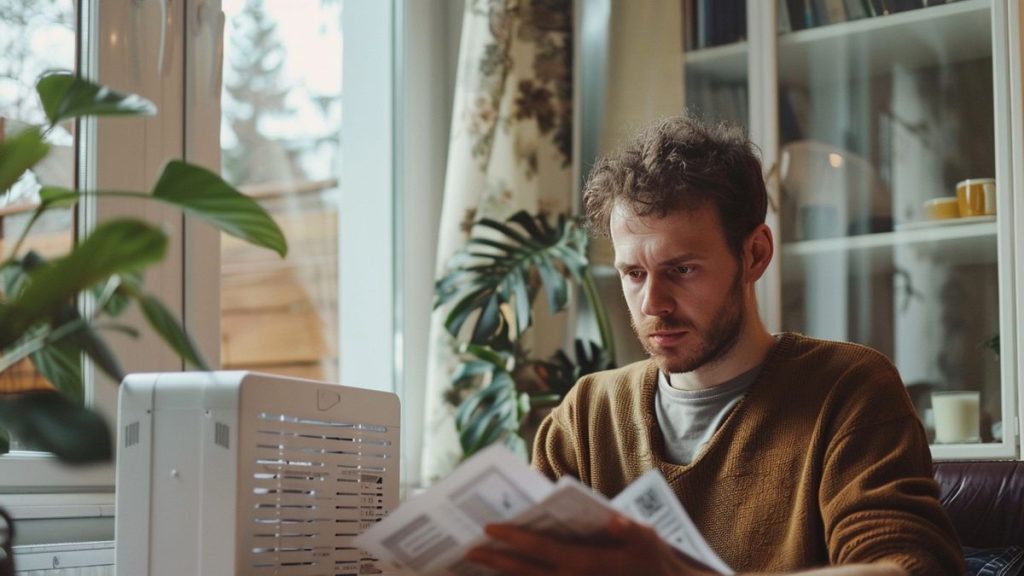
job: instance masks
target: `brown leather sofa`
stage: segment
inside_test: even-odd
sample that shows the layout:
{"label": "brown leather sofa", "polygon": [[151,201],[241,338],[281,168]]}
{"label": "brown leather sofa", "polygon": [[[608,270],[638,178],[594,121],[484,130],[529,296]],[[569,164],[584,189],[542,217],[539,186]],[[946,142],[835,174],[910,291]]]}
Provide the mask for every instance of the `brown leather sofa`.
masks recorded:
{"label": "brown leather sofa", "polygon": [[934,464],[935,477],[940,487],[940,499],[949,514],[961,540],[962,545],[977,548],[998,548],[1012,546],[1024,546],[1024,462],[1012,461],[981,461],[977,462],[943,462]]}

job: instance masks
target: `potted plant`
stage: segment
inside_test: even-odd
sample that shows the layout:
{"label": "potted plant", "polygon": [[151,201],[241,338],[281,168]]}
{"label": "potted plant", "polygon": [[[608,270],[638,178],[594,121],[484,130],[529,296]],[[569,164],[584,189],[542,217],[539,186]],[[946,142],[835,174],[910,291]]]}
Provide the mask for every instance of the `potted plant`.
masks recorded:
{"label": "potted plant", "polygon": [[[175,206],[227,233],[285,255],[288,246],[279,227],[258,204],[204,168],[176,160],[168,163],[150,193],[115,190],[74,190],[44,185],[39,192],[39,202],[20,237],[0,256],[0,374],[28,358],[54,389],[0,394],[0,454],[9,451],[9,432],[32,448],[50,452],[67,463],[103,462],[111,458],[111,435],[104,420],[84,405],[82,355],[88,356],[97,368],[119,383],[124,376],[118,360],[102,336],[106,330],[136,335],[136,330],[117,320],[130,304],[138,305],[153,330],[190,365],[202,369],[209,368],[190,336],[166,307],[143,286],[143,271],[164,259],[169,237],[156,225],[130,217],[103,221],[67,253],[50,261],[21,247],[30,229],[45,211],[70,206],[87,196],[142,198]],[[7,193],[18,179],[47,156],[49,147],[44,136],[60,123],[88,116],[154,115],[154,104],[138,96],[122,94],[68,73],[45,74],[36,87],[49,123],[45,126],[31,126],[0,143],[0,192]],[[93,303],[85,309],[78,304],[84,294]]]}
{"label": "potted plant", "polygon": [[[532,409],[557,404],[581,375],[612,367],[615,352],[611,327],[588,266],[587,250],[588,236],[578,220],[559,215],[553,222],[546,214],[533,215],[521,210],[502,222],[487,218],[475,222],[468,244],[449,259],[446,273],[435,283],[435,308],[450,305],[444,323],[448,332],[456,339],[460,362],[451,379],[452,387],[446,399],[456,407],[455,422],[464,458],[498,440],[525,456],[528,450],[522,427]],[[534,358],[522,339],[532,326],[535,300],[543,292],[552,315],[565,310],[577,284],[597,325],[599,342],[575,339],[574,358],[560,350],[549,358]]]}

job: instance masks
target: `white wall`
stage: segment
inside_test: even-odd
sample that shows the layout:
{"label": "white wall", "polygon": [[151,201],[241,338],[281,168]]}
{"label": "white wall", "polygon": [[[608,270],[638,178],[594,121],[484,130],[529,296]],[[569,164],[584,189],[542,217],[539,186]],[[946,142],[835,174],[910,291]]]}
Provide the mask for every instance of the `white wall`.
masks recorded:
{"label": "white wall", "polygon": [[396,265],[400,271],[398,289],[401,296],[397,322],[400,346],[395,350],[400,356],[397,379],[403,406],[403,475],[406,486],[418,486],[422,445],[423,411],[436,254],[458,54],[464,0],[400,0],[404,2],[398,63],[399,90],[396,100],[396,190],[398,210],[396,214]]}

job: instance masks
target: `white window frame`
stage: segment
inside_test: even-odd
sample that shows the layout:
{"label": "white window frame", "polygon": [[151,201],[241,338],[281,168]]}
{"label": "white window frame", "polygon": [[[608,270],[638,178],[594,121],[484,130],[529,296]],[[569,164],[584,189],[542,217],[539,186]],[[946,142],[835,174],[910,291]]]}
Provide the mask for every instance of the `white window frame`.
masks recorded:
{"label": "white window frame", "polygon": [[[80,0],[82,74],[121,91],[139,93],[157,104],[157,117],[104,120],[83,126],[80,184],[101,189],[150,190],[165,162],[176,157],[217,170],[220,163],[220,92],[224,19],[220,0],[159,0],[151,2],[108,2]],[[346,318],[341,336],[341,357],[359,361],[343,363],[343,384],[395,391],[401,346],[396,324],[393,161],[394,157],[392,109],[394,20],[401,1],[347,0],[343,14],[346,55],[343,73],[346,85],[364,87],[347,93],[343,169],[348,188],[371,193],[343,195],[339,232],[341,246],[339,314]],[[164,226],[172,236],[166,259],[147,274],[147,289],[158,296],[181,319],[212,366],[219,366],[220,320],[220,237],[217,231],[158,204],[104,201],[79,208],[78,226],[81,231],[113,216],[141,217]],[[114,464],[70,468],[41,453],[16,453],[0,459],[0,504],[14,509],[16,518],[106,517],[113,514]],[[140,339],[109,338],[126,372],[181,370],[181,360],[154,335],[144,330]],[[112,422],[116,421],[117,387],[87,366],[87,384],[90,402]],[[131,320],[142,329],[145,323],[137,313]],[[162,36],[165,56],[160,64]]]}
{"label": "white window frame", "polygon": [[[156,68],[158,57],[162,23],[160,9],[167,8],[167,22],[182,22],[184,3],[167,0],[166,4],[81,0],[78,35],[81,74],[122,91],[141,93],[156,104],[160,114],[152,118],[84,120],[79,143],[79,182],[82,187],[105,189],[150,190],[166,160],[182,156],[182,114],[180,102],[183,83],[181,28],[167,25],[164,41],[167,54],[162,72]],[[67,467],[48,454],[16,453],[0,458],[0,491],[6,494],[34,492],[108,493],[112,503],[114,464],[83,467]],[[182,303],[181,262],[181,217],[179,212],[151,203],[85,202],[77,208],[77,230],[90,230],[97,222],[119,215],[141,217],[164,226],[172,236],[167,259],[147,275],[147,288],[163,300],[173,311],[180,311]],[[180,369],[181,361],[151,334],[144,331],[138,340],[109,337],[126,371]],[[113,423],[116,412],[117,386],[86,365],[87,400]],[[137,312],[130,322],[143,325]],[[10,496],[0,496],[0,503],[12,502]],[[130,25],[140,25],[138,30],[128,30]],[[138,53],[138,64],[132,59]]]}
{"label": "white window frame", "polygon": [[[211,67],[184,66],[186,47],[190,56],[212,42],[201,22],[185,20],[186,13],[196,14],[200,5],[206,6],[206,15],[219,15],[220,1],[162,0],[155,2],[108,2],[81,0],[78,36],[81,74],[122,91],[138,93],[155,102],[159,113],[151,118],[89,120],[83,123],[79,144],[79,181],[82,188],[150,191],[167,160],[183,157],[209,167],[219,165],[219,84],[211,105],[189,109],[194,125],[202,125],[207,114],[217,114],[211,133],[189,133],[193,138],[186,142],[185,107],[219,78],[206,73]],[[117,216],[141,217],[164,228],[172,236],[166,259],[147,273],[146,287],[182,320],[196,338],[205,356],[215,363],[219,358],[219,234],[186,221],[181,212],[152,202],[108,201],[83,203],[77,210],[76,226],[79,231],[90,230],[98,222]],[[49,455],[37,453],[15,453],[0,459],[0,504],[7,507],[17,521],[51,521],[92,518],[109,521],[114,514],[114,464],[70,468]],[[182,360],[148,329],[137,310],[125,320],[141,329],[140,339],[108,337],[126,372],[182,370]],[[111,431],[116,436],[117,385],[85,363],[87,400],[111,422]],[[85,528],[90,534],[103,533],[102,523]],[[194,36],[185,33],[189,25]]]}
{"label": "white window frame", "polygon": [[342,11],[343,57],[342,75],[343,96],[341,162],[342,181],[338,225],[340,382],[349,386],[388,391],[396,391],[396,374],[399,369],[401,342],[397,342],[394,261],[396,257],[394,238],[394,46],[395,2],[379,0],[346,0]]}

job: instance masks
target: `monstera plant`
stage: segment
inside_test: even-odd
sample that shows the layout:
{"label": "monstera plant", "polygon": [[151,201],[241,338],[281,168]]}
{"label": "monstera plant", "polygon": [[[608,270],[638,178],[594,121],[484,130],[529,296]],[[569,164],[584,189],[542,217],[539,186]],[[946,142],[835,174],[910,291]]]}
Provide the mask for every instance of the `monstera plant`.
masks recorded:
{"label": "monstera plant", "polygon": [[[169,237],[158,225],[132,218],[115,218],[99,224],[65,254],[50,260],[22,246],[31,228],[48,210],[68,207],[88,196],[137,198],[169,204],[236,237],[285,255],[288,246],[278,225],[256,202],[245,196],[209,170],[181,161],[169,161],[150,192],[115,190],[75,190],[45,185],[38,191],[39,201],[18,239],[4,243],[0,263],[0,374],[27,358],[52,387],[26,392],[0,392],[0,451],[8,452],[11,433],[30,448],[48,451],[67,462],[78,463],[110,460],[112,437],[103,419],[84,404],[82,357],[87,356],[97,368],[119,383],[124,371],[103,335],[111,330],[136,336],[137,330],[118,319],[130,305],[137,305],[152,329],[190,365],[205,370],[207,365],[195,344],[171,312],[143,286],[144,270],[165,258]],[[154,115],[154,104],[138,96],[122,94],[67,73],[54,73],[42,77],[36,88],[48,121],[45,126],[30,126],[0,143],[0,193],[8,194],[15,183],[48,155],[47,133],[63,122],[89,116]]]}
{"label": "monstera plant", "polygon": [[[502,222],[487,218],[477,221],[467,245],[449,260],[446,274],[435,284],[435,308],[449,306],[444,325],[457,343],[460,362],[452,377],[452,385],[447,400],[456,407],[455,422],[464,458],[499,440],[520,454],[527,454],[527,444],[521,433],[523,424],[532,409],[557,403],[581,375],[613,366],[614,344],[610,324],[589,269],[587,255],[588,236],[579,221],[560,215],[553,220],[545,214],[532,215],[521,210]],[[600,342],[576,338],[572,357],[562,350],[547,358],[533,357],[524,337],[534,324],[533,313],[536,299],[544,293],[551,314],[566,310],[576,287],[580,288],[587,307],[596,321]]]}

